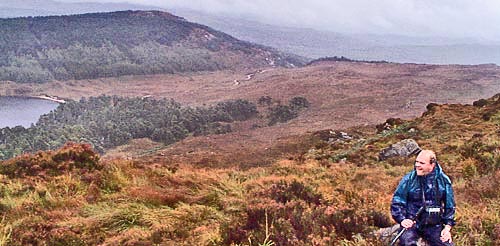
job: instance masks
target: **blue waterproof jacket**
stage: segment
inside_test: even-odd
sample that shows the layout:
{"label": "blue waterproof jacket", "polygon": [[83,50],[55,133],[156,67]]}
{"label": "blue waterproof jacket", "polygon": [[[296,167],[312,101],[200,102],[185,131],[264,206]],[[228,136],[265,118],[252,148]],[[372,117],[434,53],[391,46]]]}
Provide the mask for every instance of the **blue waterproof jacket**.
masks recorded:
{"label": "blue waterproof jacket", "polygon": [[444,174],[439,164],[436,162],[436,166],[432,172],[424,176],[418,176],[414,169],[402,178],[394,194],[391,205],[391,214],[394,220],[398,223],[405,219],[417,220],[417,226],[422,226],[425,220],[426,213],[425,209],[419,218],[415,218],[416,215],[419,209],[424,206],[422,192],[422,188],[426,189],[424,194],[426,207],[437,206],[441,208],[441,224],[454,226],[455,222],[454,218],[455,214],[455,202],[451,182],[448,176]]}

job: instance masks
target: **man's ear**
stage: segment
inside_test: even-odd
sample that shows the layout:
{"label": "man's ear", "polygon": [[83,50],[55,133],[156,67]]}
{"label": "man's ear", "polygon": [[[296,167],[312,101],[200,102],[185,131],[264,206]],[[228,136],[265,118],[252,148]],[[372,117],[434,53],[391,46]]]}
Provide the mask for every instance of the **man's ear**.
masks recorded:
{"label": "man's ear", "polygon": [[436,162],[436,158],[432,157],[430,159],[430,164],[436,164],[437,160]]}

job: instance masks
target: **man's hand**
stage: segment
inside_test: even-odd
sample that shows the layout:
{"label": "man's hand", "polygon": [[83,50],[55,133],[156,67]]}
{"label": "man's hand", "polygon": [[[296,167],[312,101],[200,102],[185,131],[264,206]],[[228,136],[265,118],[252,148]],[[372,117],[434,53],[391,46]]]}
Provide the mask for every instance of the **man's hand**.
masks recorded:
{"label": "man's hand", "polygon": [[451,231],[451,226],[448,225],[447,224],[441,232],[441,236],[440,238],[442,242],[449,242],[447,241],[451,242],[451,234],[450,229]]}
{"label": "man's hand", "polygon": [[406,229],[407,229],[411,228],[414,224],[415,222],[409,219],[405,219],[401,222],[401,226],[405,228]]}

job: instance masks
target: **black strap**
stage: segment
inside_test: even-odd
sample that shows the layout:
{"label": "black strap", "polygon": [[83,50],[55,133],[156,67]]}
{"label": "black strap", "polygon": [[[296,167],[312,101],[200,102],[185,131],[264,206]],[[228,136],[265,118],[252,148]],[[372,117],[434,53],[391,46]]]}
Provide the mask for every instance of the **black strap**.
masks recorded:
{"label": "black strap", "polygon": [[422,197],[423,207],[426,208],[425,190],[425,185],[421,184],[424,182],[425,182],[424,177],[422,177],[419,179],[419,183],[422,193]]}
{"label": "black strap", "polygon": [[[434,186],[435,192],[435,204],[439,206],[441,206],[439,189],[438,186],[439,186],[438,179],[437,175],[434,180],[435,184]],[[419,183],[422,191],[422,199],[424,208],[426,207],[425,190],[427,184],[426,183],[423,177],[422,177]],[[424,182],[425,182],[425,184],[421,184]]]}
{"label": "black strap", "polygon": [[435,184],[434,189],[435,187],[435,199],[436,205],[437,205],[441,206],[439,188],[439,184],[437,175],[436,174],[435,180]]}

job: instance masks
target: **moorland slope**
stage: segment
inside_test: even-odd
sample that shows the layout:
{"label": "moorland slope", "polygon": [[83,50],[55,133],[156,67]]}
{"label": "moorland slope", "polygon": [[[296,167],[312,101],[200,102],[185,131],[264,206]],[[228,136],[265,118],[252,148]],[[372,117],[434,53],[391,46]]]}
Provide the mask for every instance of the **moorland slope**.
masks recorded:
{"label": "moorland slope", "polygon": [[440,164],[449,175],[454,185],[457,204],[457,225],[453,230],[456,245],[495,245],[500,239],[500,192],[500,142],[498,128],[500,121],[500,96],[486,100],[475,101],[474,105],[450,104],[430,104],[423,116],[410,120],[391,120],[378,132],[374,126],[356,127],[344,130],[343,134],[330,129],[303,135],[288,143],[302,146],[306,149],[288,155],[267,165],[242,169],[235,167],[219,168],[180,163],[174,166],[139,158],[132,160],[121,159],[103,160],[87,145],[69,144],[59,150],[21,156],[0,163],[1,193],[0,208],[3,214],[0,230],[0,243],[10,245],[258,245],[274,243],[278,245],[385,245],[383,239],[372,237],[370,232],[392,224],[389,214],[390,197],[400,178],[412,168],[412,157],[397,157],[379,161],[379,151],[403,139],[415,139],[422,147],[436,150]]}

